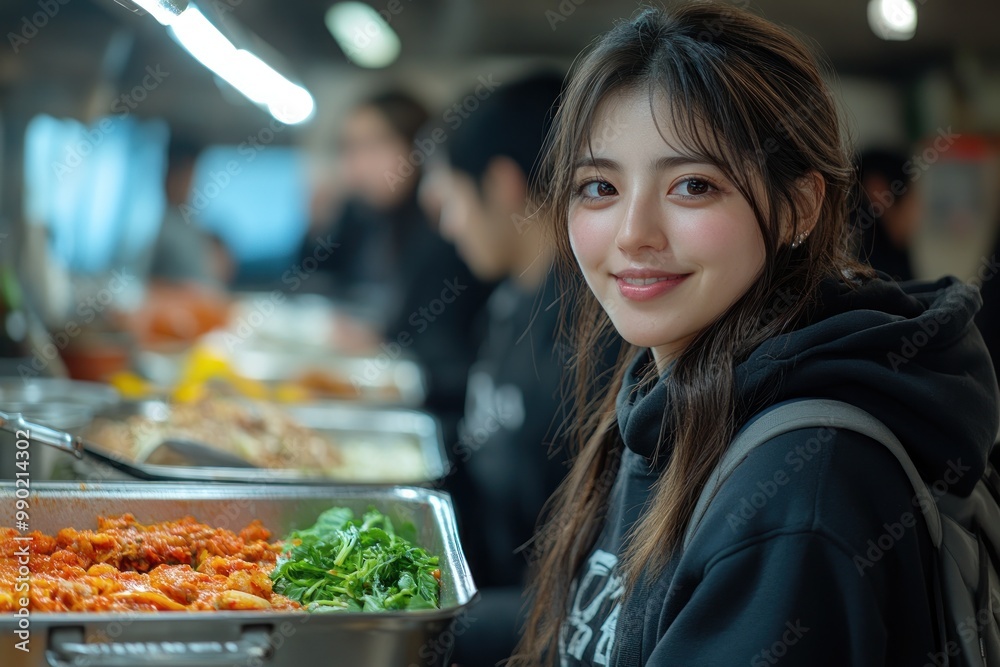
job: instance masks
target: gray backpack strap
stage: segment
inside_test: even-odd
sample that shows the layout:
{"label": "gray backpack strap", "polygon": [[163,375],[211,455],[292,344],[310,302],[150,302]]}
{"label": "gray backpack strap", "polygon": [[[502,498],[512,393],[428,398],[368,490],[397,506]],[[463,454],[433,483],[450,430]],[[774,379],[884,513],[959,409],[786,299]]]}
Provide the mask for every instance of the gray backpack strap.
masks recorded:
{"label": "gray backpack strap", "polygon": [[695,507],[684,537],[684,549],[688,546],[717,492],[734,471],[756,447],[778,436],[792,431],[810,428],[834,428],[850,430],[869,437],[883,444],[897,459],[906,473],[917,497],[924,500],[920,502],[934,547],[939,547],[942,537],[941,520],[937,506],[925,483],[900,442],[884,424],[862,409],[844,402],[827,399],[805,399],[779,404],[747,424],[737,435],[718,465],[708,479]]}

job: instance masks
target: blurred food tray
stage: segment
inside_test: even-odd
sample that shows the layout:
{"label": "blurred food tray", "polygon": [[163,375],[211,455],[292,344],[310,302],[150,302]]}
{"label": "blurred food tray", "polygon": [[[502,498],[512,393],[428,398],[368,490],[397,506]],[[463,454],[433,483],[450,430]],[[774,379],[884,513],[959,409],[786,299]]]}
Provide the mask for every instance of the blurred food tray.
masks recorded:
{"label": "blurred food tray", "polygon": [[[231,350],[225,363],[235,375],[250,381],[262,383],[278,389],[284,388],[298,401],[314,397],[318,400],[346,400],[372,405],[410,407],[420,407],[426,399],[426,382],[424,370],[414,361],[403,357],[391,359],[386,355],[369,357],[347,357],[338,355],[326,348],[304,345],[297,348],[282,344],[248,344]],[[166,394],[181,381],[188,352],[168,353],[144,351],[136,355],[136,370],[155,385],[164,388],[161,393]]]}
{"label": "blurred food tray", "polygon": [[[138,468],[152,479],[162,480],[302,484],[330,483],[372,485],[401,484],[433,485],[443,479],[449,470],[440,427],[435,417],[421,411],[399,408],[382,408],[337,402],[282,406],[268,406],[267,410],[280,410],[298,424],[321,436],[325,444],[338,449],[340,464],[325,470],[314,468],[225,468],[139,463]],[[154,437],[161,439],[166,431],[155,427],[169,423],[174,409],[171,404],[161,401],[125,401],[99,414],[85,434],[97,445],[130,459],[152,443],[141,441]],[[82,461],[77,465],[81,472],[92,477],[92,464]],[[212,445],[211,439],[184,434]],[[225,430],[226,425],[216,423],[213,428]]]}
{"label": "blurred food tray", "polygon": [[15,407],[37,406],[47,404],[58,404],[77,407],[92,412],[117,403],[120,399],[119,393],[112,387],[106,384],[55,378],[26,378],[9,376],[0,378],[0,404],[6,412],[16,412]]}
{"label": "blurred food tray", "polygon": [[335,398],[356,399],[366,403],[416,407],[422,405],[426,396],[426,381],[421,367],[414,361],[403,357],[391,358],[386,354],[369,357],[339,357],[321,348],[303,347],[299,350],[263,349],[247,346],[235,350],[231,357],[232,368],[241,376],[257,381],[273,383],[298,383],[311,390]]}

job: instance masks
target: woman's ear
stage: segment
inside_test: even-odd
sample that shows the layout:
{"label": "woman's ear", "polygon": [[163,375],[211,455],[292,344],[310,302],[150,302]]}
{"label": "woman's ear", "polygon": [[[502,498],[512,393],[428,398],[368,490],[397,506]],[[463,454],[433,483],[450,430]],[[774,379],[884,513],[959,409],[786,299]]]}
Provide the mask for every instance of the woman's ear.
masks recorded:
{"label": "woman's ear", "polygon": [[794,214],[795,218],[786,230],[786,241],[796,246],[802,243],[812,231],[816,224],[821,213],[825,195],[825,178],[818,172],[814,170],[797,179],[796,186],[795,209]]}

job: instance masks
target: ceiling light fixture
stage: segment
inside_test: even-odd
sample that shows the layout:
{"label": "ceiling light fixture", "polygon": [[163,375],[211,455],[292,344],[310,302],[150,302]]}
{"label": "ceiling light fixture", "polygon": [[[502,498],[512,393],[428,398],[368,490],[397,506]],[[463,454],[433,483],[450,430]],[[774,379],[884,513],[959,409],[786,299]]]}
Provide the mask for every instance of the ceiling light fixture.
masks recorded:
{"label": "ceiling light fixture", "polygon": [[137,7],[146,11],[160,23],[168,27],[168,32],[179,44],[201,63],[252,101],[265,108],[277,120],[286,124],[298,124],[310,119],[315,114],[315,102],[308,90],[288,79],[250,51],[237,48],[190,0],[116,0],[131,10]]}
{"label": "ceiling light fixture", "polygon": [[868,21],[873,32],[883,40],[898,41],[909,40],[914,36],[917,23],[917,10],[913,0],[870,0],[868,7]]}
{"label": "ceiling light fixture", "polygon": [[115,0],[118,4],[135,13],[141,13],[136,10],[137,7],[148,13],[163,25],[168,25],[188,7],[188,0]]}
{"label": "ceiling light fixture", "polygon": [[366,3],[352,2],[337,2],[326,11],[325,23],[330,33],[350,60],[361,67],[372,68],[383,68],[394,62],[399,56],[401,49],[400,39],[380,13]]}
{"label": "ceiling light fixture", "polygon": [[169,32],[192,56],[255,103],[266,107],[273,117],[286,124],[298,124],[312,117],[315,107],[313,98],[305,88],[290,81],[254,54],[244,49],[237,49],[230,40],[195,7],[190,6],[170,24]]}

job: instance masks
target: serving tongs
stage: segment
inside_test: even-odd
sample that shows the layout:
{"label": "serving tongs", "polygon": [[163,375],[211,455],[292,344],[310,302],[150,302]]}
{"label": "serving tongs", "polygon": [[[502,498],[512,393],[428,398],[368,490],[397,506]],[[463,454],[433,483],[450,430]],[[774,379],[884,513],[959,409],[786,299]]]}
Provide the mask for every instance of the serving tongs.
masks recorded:
{"label": "serving tongs", "polygon": [[[19,413],[10,414],[0,411],[0,429],[15,434],[16,440],[40,443],[72,454],[78,459],[88,458],[113,468],[138,479],[149,480],[162,480],[173,476],[152,472],[140,462],[134,462],[116,453],[108,451],[80,436],[47,426],[28,421]],[[167,458],[183,460],[183,465],[202,467],[226,467],[255,468],[253,464],[233,454],[191,440],[165,439],[145,453],[142,461],[152,463],[165,454]]]}

